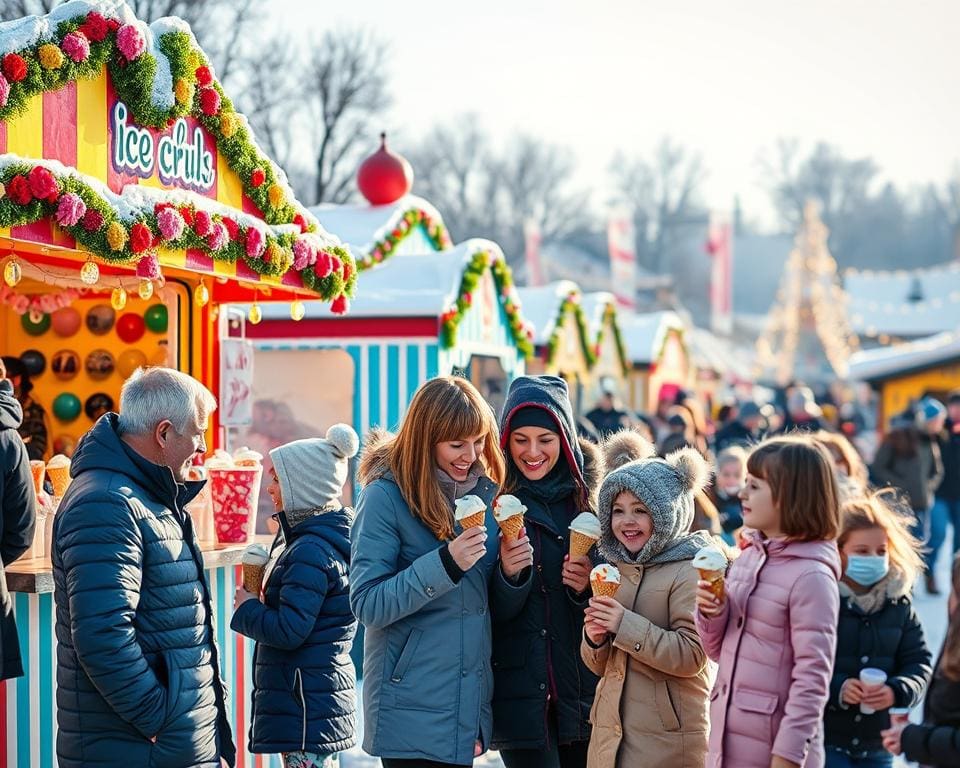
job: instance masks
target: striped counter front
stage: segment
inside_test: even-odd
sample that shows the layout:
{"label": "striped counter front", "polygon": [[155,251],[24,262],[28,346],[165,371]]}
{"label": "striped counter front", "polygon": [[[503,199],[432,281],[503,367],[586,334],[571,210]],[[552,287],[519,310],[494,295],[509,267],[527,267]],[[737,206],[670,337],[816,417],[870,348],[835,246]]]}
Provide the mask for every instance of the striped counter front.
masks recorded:
{"label": "striped counter front", "polygon": [[[28,560],[15,563],[7,569],[7,578],[16,617],[25,676],[0,683],[0,768],[52,768],[56,765],[56,658],[55,617],[52,574],[49,560]],[[233,545],[204,549],[205,574],[211,589],[216,637],[221,653],[223,677],[227,685],[227,707],[237,751],[237,768],[281,768],[279,756],[253,755],[246,750],[250,720],[250,693],[252,686],[253,641],[230,630],[235,588],[243,581],[239,562],[244,546]]]}

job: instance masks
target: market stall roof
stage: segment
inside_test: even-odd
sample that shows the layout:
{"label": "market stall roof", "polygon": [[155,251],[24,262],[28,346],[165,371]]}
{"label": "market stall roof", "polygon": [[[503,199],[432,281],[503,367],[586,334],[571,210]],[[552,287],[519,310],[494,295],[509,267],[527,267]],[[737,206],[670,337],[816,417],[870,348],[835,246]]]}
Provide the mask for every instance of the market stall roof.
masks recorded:
{"label": "market stall roof", "polygon": [[687,329],[677,313],[667,310],[653,313],[635,315],[625,314],[620,316],[621,327],[628,355],[632,363],[644,365],[654,362],[662,349],[668,334],[672,331],[683,333]]}
{"label": "market stall roof", "polygon": [[960,332],[946,332],[898,345],[858,351],[850,358],[850,379],[871,382],[885,380],[920,370],[960,360]]}
{"label": "market stall roof", "polygon": [[31,16],[0,24],[0,54],[4,62],[0,93],[0,228],[8,229],[13,249],[21,254],[20,243],[42,243],[49,253],[69,264],[79,250],[91,253],[108,266],[135,271],[140,278],[158,278],[163,267],[210,274],[219,282],[289,293],[307,293],[345,305],[354,288],[356,270],[351,256],[296,198],[284,174],[260,148],[245,117],[236,112],[186,22],[164,17],[147,26],[120,0],[71,0],[43,16]]}
{"label": "market stall roof", "polygon": [[552,360],[553,353],[559,341],[564,322],[568,316],[572,316],[578,331],[580,343],[587,368],[592,367],[596,360],[594,343],[581,302],[581,293],[578,285],[571,280],[560,280],[543,286],[519,288],[518,292],[523,309],[524,317],[531,323],[533,330],[533,341],[536,346],[546,348],[548,361]]}
{"label": "market stall roof", "polygon": [[582,294],[581,303],[588,326],[590,337],[598,354],[603,337],[605,320],[609,317],[615,338],[615,343],[619,352],[624,370],[629,369],[630,361],[624,341],[620,319],[622,314],[618,307],[614,294],[606,291],[597,291]]}
{"label": "market stall roof", "polygon": [[746,350],[735,346],[728,340],[717,335],[706,329],[694,327],[690,330],[690,354],[694,365],[703,370],[713,371],[722,377],[727,377],[748,382],[752,369],[751,353]]}
{"label": "market stall roof", "polygon": [[420,254],[452,248],[452,244],[440,214],[427,200],[413,195],[406,195],[393,203],[384,205],[346,205],[322,204],[309,209],[326,230],[335,234],[350,247],[357,259],[358,266],[362,271],[394,255]]}
{"label": "market stall roof", "polygon": [[951,262],[930,267],[910,270],[881,271],[867,270],[846,270],[843,278],[844,288],[849,298],[848,315],[855,331],[870,338],[880,335],[908,337],[926,336],[960,327],[960,262]]}

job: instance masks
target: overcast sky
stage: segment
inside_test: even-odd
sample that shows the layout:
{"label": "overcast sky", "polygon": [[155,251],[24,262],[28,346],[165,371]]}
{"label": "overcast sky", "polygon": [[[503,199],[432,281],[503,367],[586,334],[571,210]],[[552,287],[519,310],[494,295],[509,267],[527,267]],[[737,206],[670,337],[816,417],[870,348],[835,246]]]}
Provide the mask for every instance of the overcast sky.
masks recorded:
{"label": "overcast sky", "polygon": [[354,0],[305,4],[300,0],[275,0],[278,21],[296,34],[316,34],[328,28],[369,25],[392,45],[391,76],[396,99],[388,120],[399,151],[439,119],[472,111],[501,139],[520,129],[574,149],[579,160],[581,180],[594,187],[597,204],[607,199],[607,166],[616,149],[648,153],[663,135],[701,152],[710,174],[704,190],[708,204],[723,210],[738,193],[748,214],[769,222],[770,214],[760,182],[757,153],[771,151],[778,136],[793,136],[810,143],[825,138],[850,155],[874,157],[887,177],[901,185],[944,179],[960,157],[960,0],[660,0],[487,0],[478,4],[451,0]]}

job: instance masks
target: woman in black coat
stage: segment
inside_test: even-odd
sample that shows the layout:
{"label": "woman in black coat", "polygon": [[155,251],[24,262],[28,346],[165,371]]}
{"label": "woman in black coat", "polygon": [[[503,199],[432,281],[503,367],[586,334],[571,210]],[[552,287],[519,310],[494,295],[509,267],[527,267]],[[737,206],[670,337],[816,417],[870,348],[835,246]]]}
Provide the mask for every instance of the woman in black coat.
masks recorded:
{"label": "woman in black coat", "polygon": [[[534,564],[509,582],[525,594],[518,610],[492,602],[494,691],[494,749],[499,749],[506,768],[575,768],[585,766],[590,733],[589,714],[598,680],[582,663],[578,650],[589,593],[590,556],[569,559],[570,522],[581,512],[591,511],[592,500],[602,474],[602,458],[594,445],[577,441],[573,414],[565,381],[553,375],[517,378],[510,387],[501,422],[501,438],[507,469],[504,492],[516,495],[526,507],[525,528],[533,549]],[[508,579],[500,568],[493,578]]]}
{"label": "woman in black coat", "polygon": [[891,753],[897,755],[902,753],[909,762],[918,762],[931,768],[948,768],[960,765],[960,555],[954,560],[952,572],[952,589],[948,604],[949,608],[949,623],[944,645],[925,699],[923,725],[896,725],[883,732],[883,745]]}

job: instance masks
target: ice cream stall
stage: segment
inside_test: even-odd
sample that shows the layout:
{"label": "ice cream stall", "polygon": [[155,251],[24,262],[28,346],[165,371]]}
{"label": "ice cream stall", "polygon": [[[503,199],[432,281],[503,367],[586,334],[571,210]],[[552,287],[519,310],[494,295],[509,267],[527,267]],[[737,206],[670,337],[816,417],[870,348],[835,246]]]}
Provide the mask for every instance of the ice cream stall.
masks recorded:
{"label": "ice cream stall", "polygon": [[689,386],[691,378],[690,352],[687,345],[685,325],[679,316],[671,310],[638,315],[621,314],[621,327],[631,366],[627,401],[632,409],[642,413],[655,413],[658,402],[663,396]]}
{"label": "ice cream stall", "polygon": [[612,382],[619,397],[625,399],[627,394],[631,366],[622,335],[618,310],[615,298],[612,293],[600,291],[582,294],[581,304],[593,345],[595,361],[591,370],[590,389],[587,399],[586,408],[598,399],[602,382]]}
{"label": "ice cream stall", "polygon": [[[188,27],[177,18],[142,24],[123,3],[74,1],[58,7],[48,15],[0,23],[0,353],[17,358],[29,374],[31,401],[44,410],[48,442],[37,463],[54,481],[53,511],[63,468],[77,440],[103,411],[116,410],[123,381],[140,365],[165,365],[185,371],[208,386],[220,400],[207,440],[211,448],[221,444],[224,428],[248,419],[251,348],[241,340],[226,339],[226,302],[250,301],[257,311],[276,302],[295,315],[308,299],[331,302],[335,311],[345,310],[356,280],[353,258],[295,198],[284,175],[259,148],[244,117],[235,111]],[[56,729],[54,690],[56,655],[52,574],[48,554],[52,513],[42,522],[32,554],[7,568],[7,584],[12,594],[26,676],[0,684],[0,766],[53,766]],[[201,545],[224,676],[233,695],[228,704],[243,765],[261,764],[244,751],[249,705],[251,644],[228,631],[242,542],[226,542],[207,524]]]}
{"label": "ice cream stall", "polygon": [[595,345],[581,301],[581,292],[576,283],[568,280],[561,280],[546,285],[519,289],[524,315],[533,324],[536,355],[527,366],[530,373],[546,373],[560,376],[566,380],[575,413],[579,414],[589,406],[587,389],[590,383],[591,370],[596,360]]}

